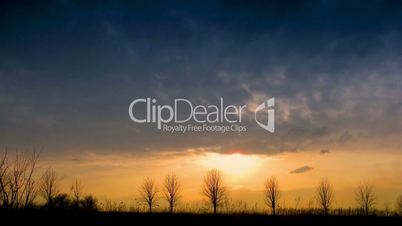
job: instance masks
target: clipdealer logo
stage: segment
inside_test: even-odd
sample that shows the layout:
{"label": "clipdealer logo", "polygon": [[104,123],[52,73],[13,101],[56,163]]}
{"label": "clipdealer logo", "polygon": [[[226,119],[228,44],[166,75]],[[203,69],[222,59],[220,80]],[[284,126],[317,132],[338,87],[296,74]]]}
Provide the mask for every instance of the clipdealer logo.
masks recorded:
{"label": "clipdealer logo", "polygon": [[[174,99],[173,105],[160,105],[155,98],[148,97],[133,100],[129,106],[128,112],[131,120],[136,123],[141,123],[156,124],[157,129],[167,132],[219,132],[223,133],[228,132],[237,132],[239,133],[247,131],[247,127],[242,124],[243,119],[242,117],[247,107],[246,105],[225,105],[222,97],[218,105],[194,105],[190,100],[181,98]],[[255,120],[258,125],[265,130],[274,133],[275,131],[275,98],[270,98],[257,106],[254,112],[255,116]],[[267,121],[263,121],[256,115],[266,114]]]}

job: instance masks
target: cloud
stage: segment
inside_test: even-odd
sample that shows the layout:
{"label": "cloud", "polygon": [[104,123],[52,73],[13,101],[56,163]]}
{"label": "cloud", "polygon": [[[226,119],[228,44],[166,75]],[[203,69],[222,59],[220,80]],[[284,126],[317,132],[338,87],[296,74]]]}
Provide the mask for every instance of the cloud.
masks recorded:
{"label": "cloud", "polygon": [[[258,12],[268,10],[276,11],[273,6],[235,7],[227,5],[195,13],[189,10],[196,7],[161,7],[157,18],[151,9],[131,6],[114,8],[116,17],[101,13],[99,18],[69,4],[71,12],[75,10],[77,17],[62,16],[55,20],[53,7],[40,7],[42,19],[20,19],[21,25],[15,26],[13,18],[3,19],[7,25],[0,39],[5,44],[0,47],[0,64],[0,131],[6,131],[0,138],[0,143],[11,147],[32,146],[43,146],[55,152],[74,151],[114,152],[139,154],[178,151],[220,146],[212,151],[224,153],[236,149],[252,154],[271,154],[319,149],[323,147],[333,150],[372,149],[379,147],[383,150],[402,146],[402,127],[401,114],[402,79],[400,75],[402,58],[401,31],[389,31],[401,16],[393,14],[399,7],[390,7],[391,12],[379,14],[377,9],[384,6],[358,5],[369,9],[354,11],[367,15],[362,17],[354,13],[346,17],[335,4],[323,3],[313,7],[298,7],[302,23],[289,18],[274,19],[282,15]],[[167,134],[156,129],[154,125],[136,124],[130,121],[127,111],[129,103],[135,98],[156,97],[163,104],[170,104],[176,98],[186,98],[197,104],[216,104],[221,96],[229,104],[249,106],[250,110],[270,97],[275,97],[276,133],[269,134],[255,124],[253,112],[246,111],[243,124],[247,126],[247,132],[240,134],[195,133],[191,134]],[[322,27],[306,26],[323,15],[323,10],[328,13],[322,20]],[[47,45],[40,43],[36,32],[46,32]],[[371,24],[376,30],[360,30],[360,23]],[[332,32],[320,32],[332,26],[333,21],[338,22]],[[55,7],[61,15],[67,11],[64,6]],[[86,23],[80,23],[80,12],[88,19]],[[76,30],[59,30],[55,24]],[[100,4],[98,9],[108,11],[109,7]],[[296,43],[293,39],[296,31],[300,39]],[[60,37],[64,37],[67,42],[59,43]],[[51,17],[54,23],[44,23]],[[16,34],[27,34],[22,39]],[[44,46],[38,52],[36,46]],[[9,13],[0,14],[7,18]]]}
{"label": "cloud", "polygon": [[320,154],[328,154],[330,151],[327,149],[322,149],[321,151],[320,149]]}
{"label": "cloud", "polygon": [[290,173],[295,174],[304,173],[308,171],[313,170],[313,168],[309,166],[306,165],[295,169],[291,171],[290,172]]}

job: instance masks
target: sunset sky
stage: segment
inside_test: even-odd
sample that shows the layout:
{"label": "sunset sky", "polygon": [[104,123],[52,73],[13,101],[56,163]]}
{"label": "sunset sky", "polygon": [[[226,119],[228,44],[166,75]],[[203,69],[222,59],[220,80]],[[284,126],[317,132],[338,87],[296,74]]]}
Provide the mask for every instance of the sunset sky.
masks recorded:
{"label": "sunset sky", "polygon": [[[41,149],[40,170],[51,167],[57,171],[64,192],[69,192],[69,186],[77,177],[84,183],[85,191],[103,199],[124,200],[131,204],[138,195],[137,189],[145,177],[152,177],[160,184],[167,173],[176,172],[183,184],[183,203],[199,202],[203,175],[210,168],[220,169],[233,199],[263,204],[261,193],[265,179],[276,174],[284,193],[281,200],[283,206],[293,207],[297,197],[301,195],[303,206],[312,199],[314,190],[321,178],[327,177],[335,189],[335,207],[354,206],[353,189],[362,181],[370,181],[378,193],[377,207],[382,209],[386,202],[393,206],[397,195],[402,194],[402,6],[398,1],[368,1],[352,3],[348,1],[303,1],[278,3],[251,1],[246,4],[239,1],[176,1],[147,3],[124,1],[90,4],[62,0],[37,3],[17,3],[6,1],[0,3],[0,152],[17,150],[29,152],[34,148]],[[134,123],[129,117],[128,108],[133,99],[151,97],[163,104],[172,104],[175,98],[185,98],[196,104],[218,104],[222,97],[227,104],[250,106],[242,123],[248,131],[240,133],[199,132],[169,133],[157,129],[155,125]],[[259,127],[254,120],[253,109],[264,101],[275,97],[275,132],[271,133]]]}

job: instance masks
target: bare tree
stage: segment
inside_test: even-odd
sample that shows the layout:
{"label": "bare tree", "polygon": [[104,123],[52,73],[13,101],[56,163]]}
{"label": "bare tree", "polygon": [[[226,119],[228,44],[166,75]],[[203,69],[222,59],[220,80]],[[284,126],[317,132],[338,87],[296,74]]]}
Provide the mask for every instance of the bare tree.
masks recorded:
{"label": "bare tree", "polygon": [[301,201],[301,197],[299,196],[295,198],[295,209],[296,211],[299,207]]}
{"label": "bare tree", "polygon": [[72,194],[73,201],[75,204],[79,204],[80,201],[83,194],[83,186],[81,182],[80,182],[77,178],[73,184],[70,189]]}
{"label": "bare tree", "polygon": [[214,214],[218,213],[217,212],[217,208],[222,205],[225,200],[226,196],[226,187],[223,185],[222,178],[220,171],[216,169],[211,169],[213,170],[209,170],[204,178],[204,182],[202,190],[202,193],[208,200],[213,207]]}
{"label": "bare tree", "polygon": [[142,185],[139,190],[141,197],[146,204],[148,205],[149,209],[149,213],[152,213],[152,209],[157,203],[158,198],[157,197],[157,188],[155,183],[154,180],[147,177]]}
{"label": "bare tree", "polygon": [[402,215],[402,195],[399,195],[396,202],[396,208],[397,214]]}
{"label": "bare tree", "polygon": [[324,212],[324,215],[328,215],[333,199],[333,190],[332,186],[329,182],[327,178],[323,178],[320,183],[317,189],[316,193],[317,195],[318,203]]}
{"label": "bare tree", "polygon": [[36,152],[35,149],[31,156],[27,159],[25,164],[27,165],[25,169],[26,169],[24,173],[23,172],[24,177],[24,181],[22,190],[24,199],[23,202],[24,208],[31,207],[32,207],[35,199],[38,193],[37,186],[36,187],[37,182],[34,178],[34,174],[36,169],[36,165],[39,158],[40,152]]}
{"label": "bare tree", "polygon": [[36,163],[39,157],[39,153],[34,150],[31,156],[26,155],[23,153],[16,151],[14,161],[8,161],[7,150],[0,159],[0,196],[1,206],[4,208],[26,208],[32,206],[37,193],[36,186],[36,182],[34,178],[34,174],[36,167]]}
{"label": "bare tree", "polygon": [[9,204],[11,208],[18,208],[20,202],[22,198],[22,190],[24,185],[25,179],[24,175],[27,170],[27,162],[19,152],[16,152],[15,156],[15,160],[13,163],[9,177],[10,182],[9,183]]}
{"label": "bare tree", "polygon": [[373,186],[367,181],[366,182],[362,182],[357,188],[355,195],[355,197],[357,204],[359,208],[363,213],[364,215],[368,216],[370,212],[370,211],[375,205],[376,201],[376,197]]}
{"label": "bare tree", "polygon": [[390,214],[390,207],[388,202],[384,202],[384,212],[386,216],[389,216]]}
{"label": "bare tree", "polygon": [[272,209],[272,214],[275,215],[276,215],[276,210],[278,206],[278,201],[280,197],[281,194],[279,188],[279,184],[278,180],[275,176],[271,176],[270,178],[266,180],[265,185],[265,191],[264,189],[265,197],[265,202],[268,206],[268,207]]}
{"label": "bare tree", "polygon": [[56,197],[59,193],[59,188],[57,176],[55,171],[49,168],[44,173],[41,179],[40,187],[39,187],[41,194],[46,201],[48,207],[52,207],[54,197]]}
{"label": "bare tree", "polygon": [[178,178],[176,174],[172,173],[169,173],[165,178],[163,186],[163,193],[166,200],[169,204],[170,209],[170,213],[172,213],[173,214],[175,206],[176,206],[181,194],[181,185]]}
{"label": "bare tree", "polygon": [[0,195],[1,207],[6,208],[8,208],[8,202],[9,198],[8,197],[8,188],[10,180],[9,180],[8,176],[9,164],[8,165],[7,150],[2,156],[0,160]]}

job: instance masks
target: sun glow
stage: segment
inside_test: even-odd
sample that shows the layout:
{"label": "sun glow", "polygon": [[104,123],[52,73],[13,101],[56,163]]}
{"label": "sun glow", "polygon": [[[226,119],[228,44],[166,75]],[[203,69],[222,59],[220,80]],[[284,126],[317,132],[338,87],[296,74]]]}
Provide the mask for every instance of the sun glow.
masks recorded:
{"label": "sun glow", "polygon": [[231,177],[236,178],[240,178],[249,175],[259,167],[262,161],[262,159],[257,156],[251,155],[245,155],[238,153],[230,154],[226,154],[208,153],[205,157],[201,158],[200,161],[201,165],[207,168],[216,168],[223,171],[223,173],[227,174]]}

